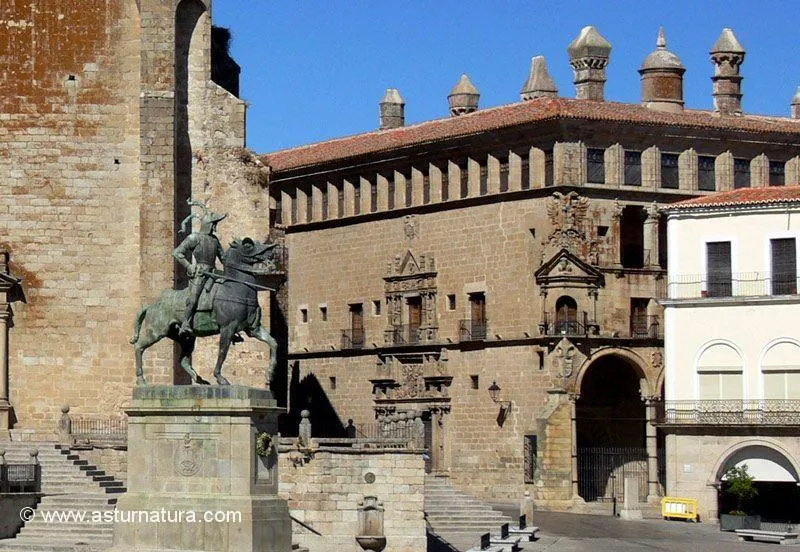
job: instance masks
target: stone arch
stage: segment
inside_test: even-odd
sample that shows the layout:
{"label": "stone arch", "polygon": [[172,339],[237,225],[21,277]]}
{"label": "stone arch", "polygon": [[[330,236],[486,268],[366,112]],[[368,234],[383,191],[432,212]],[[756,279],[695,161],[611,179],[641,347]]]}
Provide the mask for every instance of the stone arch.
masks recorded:
{"label": "stone arch", "polygon": [[790,452],[783,447],[780,442],[766,438],[748,439],[740,441],[726,449],[718,458],[710,473],[708,484],[716,486],[720,484],[722,476],[729,466],[736,461],[738,455],[742,454],[746,451],[751,450],[755,452],[759,448],[764,449],[768,449],[779,455],[785,460],[784,466],[794,477],[796,482],[800,482],[800,465]]}
{"label": "stone arch", "polygon": [[577,373],[575,383],[575,392],[580,393],[585,375],[594,362],[601,358],[608,356],[616,356],[626,360],[631,367],[635,370],[641,379],[644,379],[649,389],[652,389],[650,379],[644,367],[649,365],[643,358],[635,352],[629,349],[618,347],[607,347],[597,351],[585,360],[581,365]]}

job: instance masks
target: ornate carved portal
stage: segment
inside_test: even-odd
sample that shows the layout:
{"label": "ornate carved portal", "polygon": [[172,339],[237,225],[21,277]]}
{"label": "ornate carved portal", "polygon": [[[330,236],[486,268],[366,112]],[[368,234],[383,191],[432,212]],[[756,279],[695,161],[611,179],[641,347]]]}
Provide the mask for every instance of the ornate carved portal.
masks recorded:
{"label": "ornate carved portal", "polygon": [[417,259],[409,249],[404,255],[397,255],[393,262],[389,262],[385,283],[388,327],[385,331],[385,341],[387,345],[408,345],[436,342],[438,330],[436,301],[437,297],[435,261],[432,255],[421,255]]}
{"label": "ornate carved portal", "polygon": [[448,374],[446,350],[437,351],[406,353],[382,354],[378,356],[377,378],[372,378],[375,414],[381,428],[392,434],[403,428],[419,428],[419,446],[427,450],[426,470],[431,473],[445,468],[445,431],[446,416],[450,411],[451,400],[449,390],[453,377]]}

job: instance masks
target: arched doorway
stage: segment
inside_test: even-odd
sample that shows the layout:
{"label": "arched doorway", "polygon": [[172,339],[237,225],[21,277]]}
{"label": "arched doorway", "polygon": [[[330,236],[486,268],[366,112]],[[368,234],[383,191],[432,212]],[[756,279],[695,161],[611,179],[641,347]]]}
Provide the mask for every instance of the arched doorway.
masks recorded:
{"label": "arched doorway", "polygon": [[574,335],[578,333],[578,324],[577,303],[571,296],[562,296],[557,299],[556,304],[555,329],[557,334],[561,334]]}
{"label": "arched doorway", "polygon": [[[718,504],[718,513],[723,514],[742,509],[749,514],[760,515],[763,521],[779,521],[793,523],[800,523],[800,479],[797,468],[783,453],[769,446],[754,444],[740,448],[728,456],[718,471],[716,479],[719,483]],[[738,504],[735,498],[727,492],[728,486],[725,474],[730,468],[746,466],[748,475],[753,477],[757,494],[748,504]]]}
{"label": "arched doorway", "polygon": [[648,488],[648,457],[646,445],[646,412],[640,389],[641,371],[630,361],[621,356],[612,354],[598,358],[588,368],[582,379],[579,398],[576,403],[576,429],[579,496],[588,502],[622,500],[625,477],[636,477],[639,482],[639,501],[646,501]]}

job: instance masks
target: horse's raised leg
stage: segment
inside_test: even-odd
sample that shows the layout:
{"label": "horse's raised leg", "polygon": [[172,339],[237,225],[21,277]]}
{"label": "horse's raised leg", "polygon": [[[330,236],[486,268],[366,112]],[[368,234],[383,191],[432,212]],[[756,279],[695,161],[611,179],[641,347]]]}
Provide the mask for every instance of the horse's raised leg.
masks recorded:
{"label": "horse's raised leg", "polygon": [[214,373],[215,377],[219,385],[229,385],[230,383],[221,373],[222,366],[227,356],[228,352],[234,332],[234,327],[231,325],[220,328],[220,336],[219,351]]}
{"label": "horse's raised leg", "polygon": [[179,342],[181,350],[180,357],[180,364],[183,369],[189,376],[192,384],[194,385],[199,383],[198,376],[191,363],[191,357],[195,344],[195,337],[188,335],[188,336],[180,338]]}
{"label": "horse's raised leg", "polygon": [[277,342],[264,327],[259,325],[256,329],[247,330],[247,335],[267,344],[270,349],[270,360],[267,375],[267,379],[266,384],[269,385],[273,377],[275,368],[277,361]]}

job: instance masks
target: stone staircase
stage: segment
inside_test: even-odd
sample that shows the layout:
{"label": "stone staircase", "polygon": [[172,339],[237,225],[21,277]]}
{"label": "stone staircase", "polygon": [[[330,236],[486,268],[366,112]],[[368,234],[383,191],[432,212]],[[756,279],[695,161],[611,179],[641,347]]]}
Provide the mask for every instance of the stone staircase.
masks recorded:
{"label": "stone staircase", "polygon": [[[116,502],[116,495],[125,492],[124,485],[70,451],[53,444],[18,442],[8,442],[1,445],[6,451],[5,459],[8,463],[29,462],[31,449],[38,448],[38,457],[41,468],[41,489],[43,496],[35,511],[33,519],[25,524],[15,538],[0,540],[0,551],[74,552],[75,550],[100,551],[111,547],[113,538],[113,521],[92,522],[92,513],[113,512]],[[44,517],[58,512],[62,513],[69,512],[85,512],[86,517],[83,521],[73,518],[56,522],[46,522]]]}
{"label": "stone staircase", "polygon": [[432,532],[457,550],[464,551],[478,544],[481,533],[499,534],[501,525],[505,523],[514,524],[511,519],[487,504],[463,492],[456,490],[450,483],[449,478],[444,476],[426,475],[424,506],[427,521]]}

